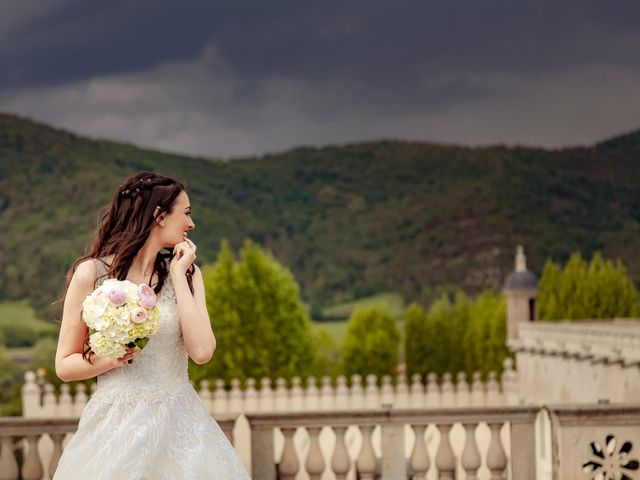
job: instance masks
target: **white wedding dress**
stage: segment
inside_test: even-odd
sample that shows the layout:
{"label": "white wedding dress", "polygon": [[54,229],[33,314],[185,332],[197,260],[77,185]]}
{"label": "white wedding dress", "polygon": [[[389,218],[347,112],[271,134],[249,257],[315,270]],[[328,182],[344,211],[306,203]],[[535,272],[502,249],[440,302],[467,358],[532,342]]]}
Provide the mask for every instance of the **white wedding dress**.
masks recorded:
{"label": "white wedding dress", "polygon": [[[219,426],[206,410],[202,401],[188,380],[188,357],[182,340],[176,300],[172,282],[168,275],[157,302],[160,312],[160,328],[132,362],[98,376],[97,388],[82,413],[77,430],[65,448],[53,478],[57,480],[91,479],[96,480],[241,480],[250,479],[234,448]],[[94,260],[100,277],[98,285],[106,278],[106,269],[100,260]]]}

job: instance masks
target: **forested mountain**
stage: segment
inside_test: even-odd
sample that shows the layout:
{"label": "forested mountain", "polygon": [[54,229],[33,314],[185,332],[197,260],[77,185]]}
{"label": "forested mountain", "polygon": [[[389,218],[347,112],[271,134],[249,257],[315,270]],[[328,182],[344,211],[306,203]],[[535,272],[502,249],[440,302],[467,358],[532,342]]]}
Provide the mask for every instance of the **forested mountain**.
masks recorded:
{"label": "forested mountain", "polygon": [[564,262],[572,251],[580,250],[588,258],[594,250],[601,250],[606,258],[622,258],[635,282],[640,281],[640,131],[588,147],[553,150],[503,147],[471,148],[412,142],[384,141],[318,148],[298,148],[282,153],[228,161],[173,155],[113,142],[92,140],[8,114],[0,116],[0,298],[30,298],[39,311],[64,291],[66,270],[90,242],[100,207],[111,200],[114,191],[125,177],[143,168],[182,178],[188,183],[196,229],[191,236],[198,246],[198,263],[214,261],[222,237],[236,250],[247,236],[269,248],[300,282],[304,300],[314,307],[384,291],[400,291],[407,300],[423,298],[437,286],[458,285],[472,294],[488,287],[499,288],[506,273],[512,269],[516,244],[525,244],[530,269],[539,272],[547,257]]}

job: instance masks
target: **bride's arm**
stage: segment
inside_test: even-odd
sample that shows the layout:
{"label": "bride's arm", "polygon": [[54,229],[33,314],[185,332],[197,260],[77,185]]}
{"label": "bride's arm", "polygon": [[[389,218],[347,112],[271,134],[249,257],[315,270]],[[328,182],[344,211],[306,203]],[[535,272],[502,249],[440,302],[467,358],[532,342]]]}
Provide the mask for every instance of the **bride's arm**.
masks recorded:
{"label": "bride's arm", "polygon": [[192,277],[194,292],[192,296],[185,274],[172,274],[172,279],[175,291],[183,339],[187,353],[198,364],[207,363],[212,357],[216,347],[216,341],[207,310],[203,279],[200,269],[194,264],[195,271]]}
{"label": "bride's arm", "polygon": [[131,355],[115,360],[93,355],[90,362],[82,358],[82,354],[87,327],[81,317],[82,303],[86,296],[94,290],[94,283],[96,276],[95,262],[88,260],[78,265],[69,285],[64,302],[63,314],[55,360],[56,375],[64,382],[83,380],[94,377],[122,364],[128,359],[135,355]]}

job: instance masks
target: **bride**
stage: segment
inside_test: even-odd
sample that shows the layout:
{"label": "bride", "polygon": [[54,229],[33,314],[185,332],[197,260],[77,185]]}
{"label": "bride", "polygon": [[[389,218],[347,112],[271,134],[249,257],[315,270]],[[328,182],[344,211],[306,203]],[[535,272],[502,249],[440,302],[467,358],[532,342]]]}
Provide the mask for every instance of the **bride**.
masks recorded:
{"label": "bride", "polygon": [[[89,252],[74,263],[68,275],[61,326],[55,361],[56,375],[65,382],[97,377],[97,388],[82,413],[77,431],[64,449],[53,480],[93,479],[100,480],[161,480],[249,479],[237,454],[217,423],[208,413],[189,381],[187,371],[189,356],[199,365],[210,361],[217,345],[207,311],[202,275],[195,263],[196,246],[186,233],[196,227],[191,217],[191,207],[184,183],[152,172],[141,172],[127,180],[119,187],[109,207],[102,213],[94,242]],[[93,354],[88,345],[88,328],[81,318],[83,299],[107,278],[115,278],[149,285],[155,290],[160,314],[160,327],[144,349],[133,348],[116,361]]]}

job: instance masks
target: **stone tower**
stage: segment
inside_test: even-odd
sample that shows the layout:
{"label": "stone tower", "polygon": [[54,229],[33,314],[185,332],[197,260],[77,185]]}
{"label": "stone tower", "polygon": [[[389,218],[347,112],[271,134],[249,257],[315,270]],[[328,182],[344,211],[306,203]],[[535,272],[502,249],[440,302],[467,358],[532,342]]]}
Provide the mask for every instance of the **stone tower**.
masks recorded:
{"label": "stone tower", "polygon": [[503,291],[506,298],[507,334],[507,342],[518,339],[518,325],[523,322],[529,322],[536,321],[538,316],[537,307],[538,282],[536,276],[527,269],[523,246],[518,246],[516,251],[515,264],[515,271],[509,274],[506,279]]}

